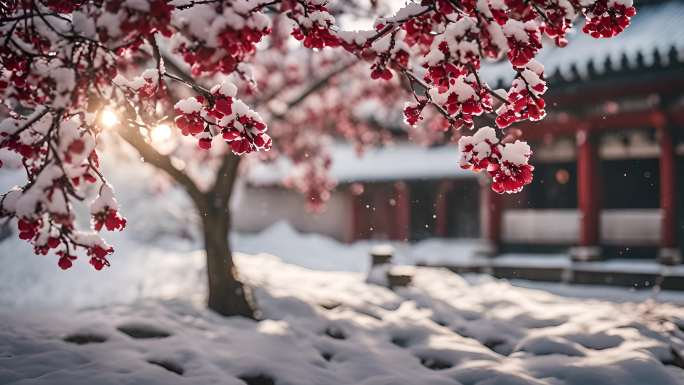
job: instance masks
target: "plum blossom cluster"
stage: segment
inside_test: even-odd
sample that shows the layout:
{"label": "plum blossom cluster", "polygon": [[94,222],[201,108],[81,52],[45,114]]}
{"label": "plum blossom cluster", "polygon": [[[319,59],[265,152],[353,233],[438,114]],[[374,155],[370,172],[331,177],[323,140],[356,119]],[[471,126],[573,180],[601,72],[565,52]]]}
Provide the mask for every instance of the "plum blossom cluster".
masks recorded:
{"label": "plum blossom cluster", "polygon": [[296,39],[302,41],[303,45],[308,48],[312,48],[321,49],[325,47],[336,47],[340,45],[340,39],[332,29],[335,25],[335,19],[330,13],[327,7],[328,0],[305,0],[301,1],[289,0],[282,1],[281,9],[296,25],[292,32],[292,36]]}
{"label": "plum blossom cluster", "polygon": [[492,189],[498,193],[516,193],[532,181],[534,167],[528,163],[532,153],[529,145],[525,142],[517,140],[512,143],[503,143],[498,139],[494,128],[486,126],[481,128],[472,136],[463,136],[459,141],[459,149],[461,153],[460,163],[462,168],[478,172],[484,170],[492,177]]}
{"label": "plum blossom cluster", "polygon": [[[98,157],[95,151],[95,137],[87,130],[83,130],[84,125],[78,115],[65,118],[51,113],[46,109],[41,109],[26,117],[12,116],[0,122],[0,147],[15,152],[21,158],[27,173],[28,183],[24,187],[15,186],[0,198],[0,216],[16,218],[19,237],[31,243],[36,253],[45,255],[52,250],[59,257],[58,264],[63,269],[69,268],[77,257],[76,250],[81,249],[90,257],[90,264],[98,270],[109,264],[106,256],[114,251],[95,231],[85,232],[76,229],[73,200],[83,200],[88,187],[98,183]],[[99,196],[91,204],[92,217],[97,231],[104,225],[108,230],[123,229],[126,223],[119,213],[111,188],[103,184]],[[51,136],[58,131],[59,137]]]}
{"label": "plum blossom cluster", "polygon": [[99,196],[91,203],[90,208],[94,230],[100,231],[104,227],[109,231],[122,230],[126,227],[126,219],[121,216],[118,211],[118,204],[114,196],[114,192],[111,186],[107,184],[103,184],[100,189]]}
{"label": "plum blossom cluster", "polygon": [[409,46],[403,41],[402,37],[406,34],[404,30],[399,30],[390,35],[386,35],[376,40],[371,46],[372,51],[375,52],[375,60],[371,67],[370,79],[379,79],[388,80],[392,79],[393,75],[389,68],[392,68],[400,71],[407,68],[409,64]]}
{"label": "plum blossom cluster", "polygon": [[[410,3],[393,17],[378,19],[375,23],[375,29],[370,31],[341,31],[337,33],[340,43],[346,50],[371,63],[371,71],[370,75],[372,79],[381,79],[386,81],[393,78],[393,70],[401,73],[410,69],[410,57],[415,54],[416,39],[420,39],[419,32],[424,32],[426,36],[432,39],[429,29],[418,30],[425,24],[420,24],[419,18],[433,8]],[[410,27],[402,28],[403,23],[407,23]],[[415,17],[416,23],[412,22]]]}
{"label": "plum blossom cluster", "polygon": [[541,37],[540,24],[532,20],[524,22],[519,20],[509,19],[503,26],[503,32],[506,37],[508,48],[507,56],[513,67],[522,67],[535,57],[538,51],[542,48]]}
{"label": "plum blossom cluster", "polygon": [[137,45],[141,44],[144,38],[152,36],[156,33],[160,33],[165,36],[169,36],[173,33],[170,26],[171,18],[171,12],[173,8],[168,1],[162,0],[139,1],[137,0],[108,0],[104,2],[103,11],[96,23],[102,26],[99,30],[101,40],[114,39],[123,39]]}
{"label": "plum blossom cluster", "polygon": [[496,120],[497,126],[502,128],[507,127],[516,122],[527,120],[534,121],[541,120],[546,114],[545,109],[545,103],[542,97],[547,90],[546,83],[543,78],[543,66],[534,59],[526,64],[525,69],[519,69],[510,89],[505,97],[507,102],[497,109],[497,116]]}
{"label": "plum blossom cluster", "polygon": [[263,38],[271,32],[270,21],[262,11],[266,1],[260,0],[252,1],[240,0],[226,4],[219,2],[195,5],[191,7],[174,11],[174,24],[180,33],[175,34],[171,41],[171,48],[173,52],[179,54],[185,62],[191,66],[191,73],[195,76],[208,73],[219,73],[230,74],[237,70],[239,65],[252,57],[256,50],[256,46]]}
{"label": "plum blossom cluster", "polygon": [[176,103],[174,107],[176,114],[175,123],[184,135],[191,135],[198,139],[199,148],[209,149],[213,138],[219,134],[229,144],[233,154],[240,155],[261,150],[269,150],[272,145],[272,140],[266,132],[268,128],[259,115],[240,100],[236,98],[237,88],[233,83],[227,81],[212,88],[210,98],[201,96],[186,98]]}
{"label": "plum blossom cluster", "polygon": [[612,37],[622,32],[630,23],[630,18],[636,15],[636,10],[632,5],[632,0],[598,0],[585,8],[584,13],[586,21],[582,31],[596,38],[602,37],[607,38]]}
{"label": "plum blossom cluster", "polygon": [[160,74],[158,70],[154,69],[146,69],[141,75],[129,80],[121,74],[117,74],[115,78],[111,81],[116,85],[124,89],[129,96],[136,96],[142,99],[151,97],[157,93],[160,85]]}
{"label": "plum blossom cluster", "polygon": [[[344,48],[371,62],[371,78],[390,80],[395,72],[405,75],[411,87],[415,101],[408,103],[404,110],[405,122],[413,127],[423,120],[428,107],[442,115],[445,123],[437,126],[450,131],[474,127],[475,117],[491,114],[498,127],[502,129],[520,121],[537,121],[545,116],[545,104],[543,96],[547,89],[544,79],[543,66],[534,59],[542,47],[542,35],[550,36],[559,47],[567,44],[566,34],[579,15],[585,15],[586,21],[583,31],[594,37],[611,37],[624,30],[635,11],[630,0],[610,1],[547,1],[499,0],[459,3],[438,0],[409,4],[391,17],[378,20],[374,30],[340,34]],[[494,91],[479,76],[481,61],[488,59],[498,59],[504,55],[517,75],[508,90]],[[422,65],[423,71],[417,71],[412,68],[412,63]],[[494,100],[502,105],[494,109]],[[500,162],[501,168],[506,169],[506,165]],[[507,169],[508,174],[516,173]]]}

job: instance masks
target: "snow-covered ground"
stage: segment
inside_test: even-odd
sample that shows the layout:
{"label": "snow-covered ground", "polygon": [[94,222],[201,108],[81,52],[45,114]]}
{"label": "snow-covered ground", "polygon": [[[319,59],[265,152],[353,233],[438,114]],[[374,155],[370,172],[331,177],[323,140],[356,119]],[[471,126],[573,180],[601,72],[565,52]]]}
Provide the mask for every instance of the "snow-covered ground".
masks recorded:
{"label": "snow-covered ground", "polygon": [[269,253],[278,256],[287,262],[296,264],[313,269],[324,270],[367,271],[369,262],[369,252],[376,246],[392,246],[395,255],[394,262],[398,264],[414,264],[418,263],[433,264],[443,264],[447,263],[463,264],[482,263],[487,260],[477,256],[475,251],[482,246],[479,240],[448,239],[429,239],[411,244],[405,242],[385,241],[358,241],[351,244],[345,244],[325,236],[317,234],[307,234],[299,233],[286,222],[278,222],[258,234],[234,234],[233,239],[234,248],[238,251],[251,254],[260,253]]}
{"label": "snow-covered ground", "polygon": [[[236,256],[242,277],[254,287],[264,321],[223,318],[204,309],[205,279],[203,255],[192,242],[166,240],[155,244],[134,240],[122,233],[113,240],[119,249],[110,269],[96,273],[83,262],[62,273],[48,257],[30,255],[30,248],[24,242],[10,238],[0,244],[0,384],[245,384],[307,385],[340,384],[462,384],[475,385],[498,384],[598,385],[605,384],[684,384],[684,371],[672,364],[684,364],[673,352],[684,348],[684,335],[677,325],[684,325],[684,310],[674,305],[684,303],[683,293],[661,293],[654,302],[649,291],[504,281],[481,275],[459,276],[441,269],[415,268],[414,285],[394,291],[365,283],[369,244],[359,243],[347,247],[320,236],[299,234],[283,223],[260,234],[232,236],[237,250],[279,252],[288,263],[267,254]],[[421,255],[448,246],[430,241],[417,247],[398,250],[399,255]],[[311,270],[295,264],[326,270]]]}
{"label": "snow-covered ground", "polygon": [[[269,255],[238,255],[237,262],[244,278],[256,288],[257,299],[265,320],[257,322],[217,316],[203,308],[202,258],[200,252],[170,253],[140,248],[138,258],[145,256],[151,262],[127,268],[130,274],[139,269],[139,276],[100,274],[101,279],[79,287],[73,282],[84,277],[61,272],[66,281],[53,283],[52,291],[75,290],[73,296],[100,300],[84,307],[34,306],[8,298],[23,293],[0,290],[4,306],[0,312],[0,384],[244,384],[273,383],[281,385],[378,384],[582,384],[683,384],[684,371],[671,364],[677,361],[670,351],[682,347],[684,334],[674,324],[684,317],[684,310],[666,303],[622,303],[561,297],[541,291],[515,287],[506,282],[484,277],[470,277],[469,281],[442,269],[416,268],[413,287],[393,291],[365,283],[363,273],[316,271],[285,263]],[[143,276],[145,285],[131,288],[130,284]],[[33,281],[34,286],[51,286],[44,282]]]}

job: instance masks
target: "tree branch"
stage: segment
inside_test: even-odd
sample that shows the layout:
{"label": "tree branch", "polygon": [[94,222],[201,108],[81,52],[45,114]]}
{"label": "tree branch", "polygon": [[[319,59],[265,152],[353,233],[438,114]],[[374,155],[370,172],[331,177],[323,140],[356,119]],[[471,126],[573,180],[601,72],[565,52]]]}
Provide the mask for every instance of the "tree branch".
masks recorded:
{"label": "tree branch", "polygon": [[168,72],[168,68],[169,69],[173,70],[174,74],[179,77],[185,82],[195,82],[192,76],[182,69],[180,65],[176,62],[172,56],[170,56],[166,50],[161,50],[161,56],[163,59]]}
{"label": "tree branch", "polygon": [[280,120],[284,118],[288,110],[295,107],[324,86],[334,77],[350,68],[359,62],[358,60],[352,60],[336,68],[315,81],[301,93],[299,95],[288,102],[284,112],[277,113],[272,115],[272,118],[276,120]]}
{"label": "tree branch", "polygon": [[35,123],[39,120],[51,110],[47,107],[43,107],[43,110],[31,118],[13,133],[9,136],[12,138],[17,138],[21,133],[29,128]]}
{"label": "tree branch", "polygon": [[137,150],[146,162],[164,171],[186,190],[201,213],[207,213],[206,194],[202,192],[192,179],[185,173],[174,166],[169,156],[161,154],[153,147],[144,140],[137,127],[131,126],[125,126],[120,129],[119,135]]}
{"label": "tree branch", "polygon": [[[232,193],[238,174],[238,168],[242,157],[234,155],[232,152],[228,152],[223,158],[220,166],[216,174],[216,179],[211,190],[211,199],[215,200],[211,204],[216,208],[222,209],[227,211]],[[295,98],[288,102],[286,111],[298,105],[311,95],[326,85],[332,78],[348,69],[358,63],[358,59],[346,63],[329,72],[314,82]],[[285,117],[285,113],[272,115],[272,120],[279,120]]]}
{"label": "tree branch", "polygon": [[[182,69],[168,53],[158,51],[160,55],[161,61],[162,59],[167,70],[164,74],[164,76],[184,84],[211,101],[214,99],[209,89],[195,81],[193,77]],[[168,69],[172,69],[173,73],[168,72]]]}
{"label": "tree branch", "polygon": [[[232,193],[238,174],[238,169],[241,157],[233,154],[229,149],[229,153],[225,154],[219,167],[216,173],[216,178],[214,184],[207,195],[200,192],[202,201],[211,205],[210,207],[206,207],[205,210],[216,208],[227,210]],[[350,68],[360,61],[356,59],[347,62],[330,71],[312,83],[297,96],[287,103],[287,107],[285,112],[272,115],[272,120],[279,120],[284,118],[288,110],[297,106],[313,94],[325,86],[331,79]],[[166,65],[176,73],[175,75],[169,74],[167,71],[164,75],[186,84],[193,88],[196,92],[204,94],[208,91],[203,87],[195,82],[193,78],[179,67],[173,60],[165,60]],[[266,100],[259,100],[254,103],[255,109],[260,102],[265,104]],[[152,151],[157,152],[150,146],[140,137],[143,144],[149,147]],[[169,173],[164,167],[150,161],[154,165]],[[149,158],[137,147],[134,145],[141,153],[145,159]],[[182,171],[176,169],[177,173],[186,177]],[[178,178],[172,175],[179,183],[184,184]],[[211,203],[205,199],[208,197],[213,200]],[[166,55],[162,53],[162,57],[166,59]],[[173,167],[169,161],[169,165]],[[159,156],[164,156],[158,153]],[[191,195],[193,194],[188,190]]]}

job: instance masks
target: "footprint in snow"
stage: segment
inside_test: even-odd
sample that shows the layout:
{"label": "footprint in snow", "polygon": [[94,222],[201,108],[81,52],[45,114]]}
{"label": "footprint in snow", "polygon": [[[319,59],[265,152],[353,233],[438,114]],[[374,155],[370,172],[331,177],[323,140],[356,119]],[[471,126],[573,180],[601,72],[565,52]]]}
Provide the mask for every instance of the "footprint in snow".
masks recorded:
{"label": "footprint in snow", "polygon": [[337,339],[343,340],[347,338],[344,332],[340,329],[336,327],[333,326],[326,328],[325,333],[326,335],[332,338]]}
{"label": "footprint in snow", "polygon": [[171,336],[171,333],[157,327],[151,325],[143,324],[135,324],[131,323],[122,325],[117,328],[119,331],[135,339],[156,339],[165,338]]}
{"label": "footprint in snow", "polygon": [[274,380],[270,377],[266,375],[262,374],[255,375],[245,375],[237,377],[248,385],[273,385],[275,384]]}
{"label": "footprint in snow", "polygon": [[409,342],[408,339],[401,337],[393,337],[391,340],[392,343],[397,346],[403,348],[405,348],[409,346]]}
{"label": "footprint in snow", "polygon": [[326,361],[331,361],[333,357],[333,354],[329,352],[321,352],[321,357]]}
{"label": "footprint in snow", "polygon": [[94,343],[104,343],[107,339],[106,337],[92,333],[75,333],[67,336],[63,338],[64,341],[70,343],[78,345],[82,345]]}
{"label": "footprint in snow", "polygon": [[451,368],[453,365],[446,361],[433,357],[419,357],[422,365],[429,369],[434,370],[442,370]]}
{"label": "footprint in snow", "polygon": [[184,370],[181,366],[176,363],[172,361],[166,360],[157,360],[151,359],[146,361],[149,363],[155,365],[167,370],[168,371],[174,373],[178,375],[183,375],[184,371]]}

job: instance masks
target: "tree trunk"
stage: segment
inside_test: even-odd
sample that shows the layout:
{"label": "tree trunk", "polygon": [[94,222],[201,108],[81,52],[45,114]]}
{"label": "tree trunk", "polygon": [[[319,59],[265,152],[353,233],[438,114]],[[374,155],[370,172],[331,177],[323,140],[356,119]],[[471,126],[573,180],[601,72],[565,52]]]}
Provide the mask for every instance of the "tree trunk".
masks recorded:
{"label": "tree trunk", "polygon": [[223,316],[242,316],[255,319],[255,308],[250,290],[239,281],[236,268],[234,264],[228,238],[230,226],[230,213],[225,210],[213,210],[202,217],[203,229],[207,262],[208,286],[208,307]]}

